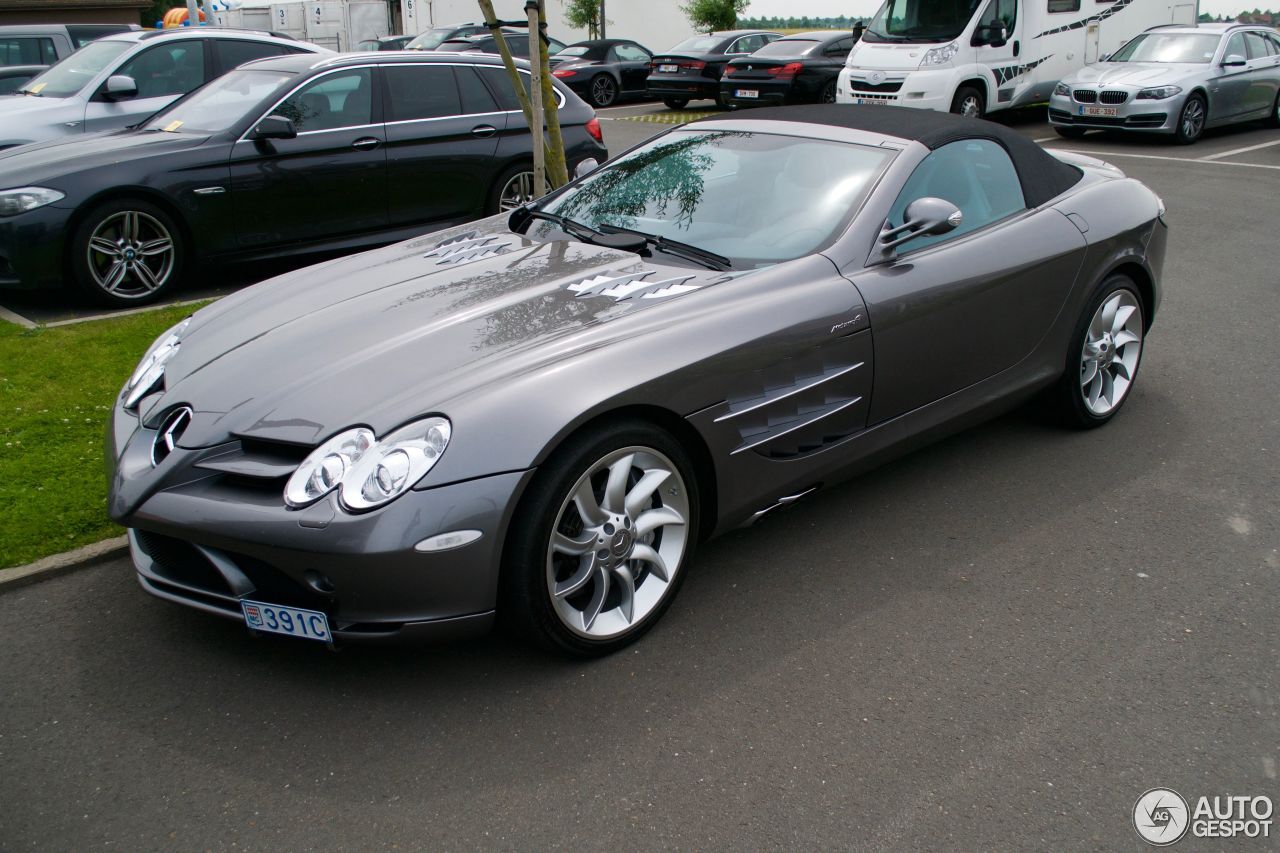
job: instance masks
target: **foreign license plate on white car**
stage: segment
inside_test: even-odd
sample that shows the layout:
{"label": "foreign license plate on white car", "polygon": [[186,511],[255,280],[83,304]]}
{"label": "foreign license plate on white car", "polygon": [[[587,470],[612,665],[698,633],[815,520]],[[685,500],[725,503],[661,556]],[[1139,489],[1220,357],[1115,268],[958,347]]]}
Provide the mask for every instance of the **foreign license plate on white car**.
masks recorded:
{"label": "foreign license plate on white car", "polygon": [[271,633],[275,633],[332,643],[333,639],[329,629],[326,615],[322,612],[252,601],[242,600],[241,605],[246,624],[251,630]]}
{"label": "foreign license plate on white car", "polygon": [[1111,107],[1100,107],[1090,106],[1088,107],[1080,107],[1079,115],[1098,117],[1116,117],[1118,114],[1118,109]]}
{"label": "foreign license plate on white car", "polygon": [[674,64],[660,64],[657,70],[661,73],[676,73],[678,70],[678,65]]}
{"label": "foreign license plate on white car", "polygon": [[857,105],[885,105],[889,101],[885,99],[853,98],[853,103]]}
{"label": "foreign license plate on white car", "polygon": [[738,89],[734,93],[735,97],[747,99],[758,98],[759,94],[759,90],[749,89]]}

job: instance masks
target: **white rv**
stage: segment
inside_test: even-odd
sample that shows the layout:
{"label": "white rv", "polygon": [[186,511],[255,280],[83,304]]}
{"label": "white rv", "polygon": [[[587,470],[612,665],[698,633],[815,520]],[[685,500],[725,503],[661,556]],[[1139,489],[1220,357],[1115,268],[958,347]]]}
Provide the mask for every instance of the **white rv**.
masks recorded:
{"label": "white rv", "polygon": [[981,116],[991,111],[1047,101],[1056,83],[1066,75],[1117,50],[1127,40],[1150,27],[1162,23],[1194,24],[1198,14],[1198,0],[994,0],[885,0],[847,59],[837,81],[837,102],[852,104],[890,104]]}

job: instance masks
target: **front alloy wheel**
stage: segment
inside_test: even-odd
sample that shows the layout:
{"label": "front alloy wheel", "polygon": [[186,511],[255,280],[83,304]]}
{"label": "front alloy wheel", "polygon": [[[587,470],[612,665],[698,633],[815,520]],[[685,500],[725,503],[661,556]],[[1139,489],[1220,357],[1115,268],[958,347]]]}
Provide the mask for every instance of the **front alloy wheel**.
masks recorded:
{"label": "front alloy wheel", "polygon": [[1175,138],[1179,144],[1191,144],[1197,141],[1202,134],[1207,120],[1207,108],[1203,97],[1198,94],[1193,94],[1186,101],[1179,115]]}
{"label": "front alloy wheel", "polygon": [[108,300],[119,302],[147,301],[168,285],[174,273],[176,264],[176,248],[174,235],[170,227],[150,213],[135,209],[125,209],[105,216],[93,227],[84,250],[83,263],[93,286]]}

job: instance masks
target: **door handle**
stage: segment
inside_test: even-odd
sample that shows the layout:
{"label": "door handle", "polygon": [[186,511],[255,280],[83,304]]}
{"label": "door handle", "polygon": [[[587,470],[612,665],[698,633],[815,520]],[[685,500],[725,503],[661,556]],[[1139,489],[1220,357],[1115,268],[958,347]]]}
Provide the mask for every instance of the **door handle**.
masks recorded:
{"label": "door handle", "polygon": [[351,147],[361,150],[373,150],[381,144],[381,140],[373,137],[363,137],[353,142]]}
{"label": "door handle", "polygon": [[496,127],[488,125],[481,125],[473,128],[471,132],[473,136],[480,138],[485,138],[493,136],[497,131]]}

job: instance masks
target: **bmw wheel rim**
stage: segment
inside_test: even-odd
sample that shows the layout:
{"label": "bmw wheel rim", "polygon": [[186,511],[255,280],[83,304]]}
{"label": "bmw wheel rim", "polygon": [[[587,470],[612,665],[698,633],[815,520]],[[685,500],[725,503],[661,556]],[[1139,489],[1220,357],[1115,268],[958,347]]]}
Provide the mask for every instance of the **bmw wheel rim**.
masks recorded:
{"label": "bmw wheel rim", "polygon": [[[499,206],[501,212],[507,212],[530,202],[534,200],[533,188],[534,184],[534,175],[531,171],[514,174],[503,188],[500,195]],[[544,179],[543,195],[550,191],[549,187]]]}
{"label": "bmw wheel rim", "polygon": [[104,293],[120,298],[133,299],[149,296],[165,285],[173,273],[175,264],[175,244],[172,234],[159,220],[141,211],[125,210],[107,217],[94,230],[88,242],[87,255],[88,268],[95,283]]}
{"label": "bmw wheel rim", "polygon": [[602,76],[595,79],[592,85],[592,92],[593,100],[596,106],[603,107],[609,106],[613,101],[615,97],[615,88],[611,79],[607,77]]}
{"label": "bmw wheel rim", "polygon": [[652,448],[634,446],[613,451],[591,465],[570,490],[559,509],[546,553],[546,583],[557,618],[573,633],[594,640],[606,640],[626,633],[638,625],[666,599],[680,570],[688,545],[689,496],[676,465]]}
{"label": "bmw wheel rim", "polygon": [[1186,138],[1196,138],[1202,130],[1205,118],[1204,107],[1201,101],[1196,97],[1187,102],[1181,117],[1182,133]]}
{"label": "bmw wheel rim", "polygon": [[1122,403],[1132,384],[1141,355],[1143,323],[1142,312],[1136,298],[1130,291],[1121,289],[1113,293],[1099,306],[1087,329],[1081,356],[1080,388],[1084,403],[1089,412],[1098,417],[1109,415]]}

